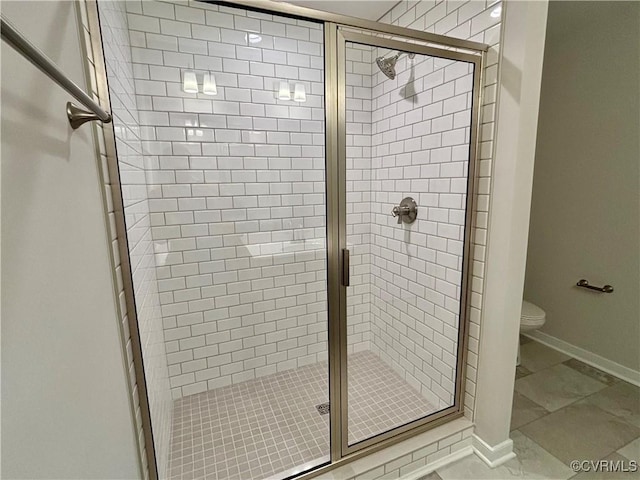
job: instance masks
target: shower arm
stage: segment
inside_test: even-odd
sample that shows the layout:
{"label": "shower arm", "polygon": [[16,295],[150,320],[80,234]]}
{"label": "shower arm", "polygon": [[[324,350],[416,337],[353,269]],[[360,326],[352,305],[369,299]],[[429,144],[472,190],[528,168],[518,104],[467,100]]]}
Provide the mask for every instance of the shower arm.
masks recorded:
{"label": "shower arm", "polygon": [[415,53],[411,52],[403,52],[399,51],[397,54],[392,57],[387,58],[383,57],[378,57],[385,60],[392,60],[392,59],[397,61],[397,60],[400,56],[404,54],[408,55],[410,59],[413,59],[415,57]]}
{"label": "shower arm", "polygon": [[408,55],[410,59],[413,59],[415,57],[415,53],[411,52],[398,52],[395,56],[396,61],[402,54],[404,54]]}

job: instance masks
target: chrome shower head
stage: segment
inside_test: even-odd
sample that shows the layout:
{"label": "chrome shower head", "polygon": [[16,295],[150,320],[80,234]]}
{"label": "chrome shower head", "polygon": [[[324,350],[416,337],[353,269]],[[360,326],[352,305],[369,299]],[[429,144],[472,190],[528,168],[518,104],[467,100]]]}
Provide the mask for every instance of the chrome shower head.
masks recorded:
{"label": "chrome shower head", "polygon": [[[380,70],[391,80],[395,79],[396,75],[395,67],[397,60],[403,52],[399,52],[394,56],[386,59],[382,57],[376,58],[376,62]],[[415,54],[410,53],[408,58],[414,58]]]}
{"label": "chrome shower head", "polygon": [[395,79],[396,74],[395,70],[395,66],[399,53],[393,57],[386,59],[382,57],[376,58],[376,62],[380,70],[391,80]]}

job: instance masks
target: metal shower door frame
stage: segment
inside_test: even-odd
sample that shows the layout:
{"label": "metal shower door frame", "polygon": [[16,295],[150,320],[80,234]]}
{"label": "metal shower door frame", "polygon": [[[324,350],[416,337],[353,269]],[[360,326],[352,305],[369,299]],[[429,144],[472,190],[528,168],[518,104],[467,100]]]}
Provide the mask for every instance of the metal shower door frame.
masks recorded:
{"label": "metal shower door frame", "polygon": [[[337,126],[334,130],[327,124],[327,145],[337,143],[337,159],[332,159],[333,150],[327,149],[327,188],[334,187],[328,179],[338,179],[337,219],[333,210],[328,210],[327,222],[328,232],[337,229],[337,243],[329,252],[329,261],[337,264],[337,273],[345,268],[342,252],[347,249],[346,234],[346,162],[346,43],[349,42],[450,60],[467,62],[474,65],[467,188],[460,306],[459,316],[454,404],[437,412],[350,445],[348,439],[347,308],[347,288],[339,273],[329,279],[339,284],[339,288],[329,290],[338,290],[338,295],[329,297],[329,312],[339,311],[337,315],[329,315],[329,331],[337,330],[338,346],[330,342],[330,372],[339,372],[338,380],[330,378],[331,398],[340,398],[339,433],[331,431],[332,454],[335,450],[333,441],[340,441],[340,457],[336,458],[332,455],[332,461],[359,456],[387,446],[462,416],[468,341],[471,247],[473,240],[473,226],[475,222],[475,178],[484,54],[453,50],[448,46],[424,46],[424,40],[411,35],[414,31],[407,29],[402,41],[373,35],[381,32],[372,30],[357,34],[350,25],[325,24],[326,35],[335,37],[335,51],[325,46],[325,56],[333,58],[334,69],[326,71],[326,91],[330,92],[334,87],[337,93],[337,103],[327,104],[327,118],[334,118],[334,113],[329,114],[329,108],[336,108]],[[337,172],[329,174],[329,167],[335,168]],[[334,140],[331,135],[338,135]],[[331,365],[332,360],[338,365]],[[334,70],[337,76],[332,76]]]}

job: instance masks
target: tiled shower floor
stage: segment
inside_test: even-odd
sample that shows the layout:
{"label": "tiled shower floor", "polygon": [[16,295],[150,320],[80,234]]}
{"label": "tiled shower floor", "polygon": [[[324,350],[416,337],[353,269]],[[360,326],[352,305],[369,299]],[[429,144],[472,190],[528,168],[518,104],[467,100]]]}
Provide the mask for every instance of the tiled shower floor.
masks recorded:
{"label": "tiled shower floor", "polygon": [[[177,400],[174,405],[170,465],[170,479],[248,479],[281,478],[329,460],[329,415],[320,415],[315,406],[328,401],[327,363],[323,362],[190,396]],[[436,407],[431,404],[372,352],[366,351],[349,355],[349,443],[360,440],[436,411]]]}

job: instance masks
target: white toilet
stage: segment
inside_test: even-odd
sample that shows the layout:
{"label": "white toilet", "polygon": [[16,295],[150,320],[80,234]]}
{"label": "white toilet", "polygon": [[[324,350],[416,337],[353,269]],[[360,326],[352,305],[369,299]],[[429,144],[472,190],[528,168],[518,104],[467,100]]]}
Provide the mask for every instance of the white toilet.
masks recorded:
{"label": "white toilet", "polygon": [[[523,299],[522,304],[522,310],[520,320],[520,333],[539,329],[544,325],[546,317],[545,311],[539,307]],[[518,341],[517,365],[520,365],[520,342]]]}

